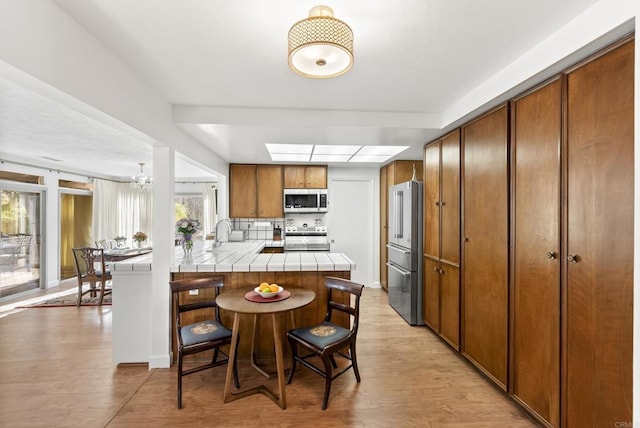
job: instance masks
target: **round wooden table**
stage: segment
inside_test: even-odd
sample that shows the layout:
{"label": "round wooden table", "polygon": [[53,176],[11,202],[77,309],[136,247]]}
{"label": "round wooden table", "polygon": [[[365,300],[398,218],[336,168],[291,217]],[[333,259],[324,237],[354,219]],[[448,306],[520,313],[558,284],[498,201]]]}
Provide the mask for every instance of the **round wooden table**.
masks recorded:
{"label": "round wooden table", "polygon": [[[234,313],[234,318],[232,330],[232,342],[230,348],[229,363],[227,369],[224,391],[224,403],[258,393],[262,393],[271,399],[283,409],[286,408],[285,383],[283,350],[280,336],[281,332],[276,313],[289,312],[310,304],[315,298],[315,293],[311,290],[298,287],[287,287],[286,290],[290,292],[291,296],[285,300],[260,303],[250,301],[244,298],[246,293],[252,291],[254,287],[245,287],[238,289],[225,291],[217,297],[216,302],[220,308]],[[239,314],[250,314],[254,315],[252,347],[252,365],[268,378],[269,375],[259,368],[253,359],[254,352],[257,315],[271,315],[272,326],[275,349],[276,368],[278,383],[278,394],[271,391],[266,385],[262,385],[242,391],[231,392],[231,382],[233,375],[233,361],[235,361],[239,330]]]}

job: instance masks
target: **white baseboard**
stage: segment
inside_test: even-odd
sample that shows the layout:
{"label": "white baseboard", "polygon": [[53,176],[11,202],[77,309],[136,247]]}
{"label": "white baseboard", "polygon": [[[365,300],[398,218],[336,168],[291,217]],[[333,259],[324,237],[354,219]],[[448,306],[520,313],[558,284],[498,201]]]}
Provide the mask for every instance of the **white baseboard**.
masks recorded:
{"label": "white baseboard", "polygon": [[149,359],[149,369],[158,368],[170,368],[171,362],[171,358],[170,354],[165,354],[167,355],[163,355],[151,356]]}

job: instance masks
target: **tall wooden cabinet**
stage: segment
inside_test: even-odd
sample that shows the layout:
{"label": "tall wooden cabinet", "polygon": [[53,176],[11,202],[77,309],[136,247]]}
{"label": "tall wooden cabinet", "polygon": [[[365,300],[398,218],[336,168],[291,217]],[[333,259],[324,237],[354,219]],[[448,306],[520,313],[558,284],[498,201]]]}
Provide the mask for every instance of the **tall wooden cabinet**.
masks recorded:
{"label": "tall wooden cabinet", "polygon": [[233,164],[230,167],[230,218],[283,218],[283,190],[282,165],[255,165]]}
{"label": "tall wooden cabinet", "polygon": [[[424,245],[424,322],[460,352],[545,426],[573,428],[625,425],[632,421],[634,212],[634,41],[632,37],[600,53],[472,121],[455,132],[425,146],[424,155],[425,236]],[[457,249],[455,208],[457,141],[460,145],[461,221],[461,247]],[[460,342],[453,340],[456,329],[456,276],[460,271]]]}
{"label": "tall wooden cabinet", "polygon": [[386,264],[388,255],[386,246],[388,242],[388,190],[390,186],[412,180],[414,167],[416,172],[416,177],[418,181],[422,181],[422,170],[423,160],[396,160],[384,166],[380,170],[380,272],[380,284],[383,289],[387,290],[387,268]]}
{"label": "tall wooden cabinet", "polygon": [[560,280],[561,216],[561,175],[562,95],[563,85],[560,77],[552,82],[512,101],[511,113],[512,133],[512,182],[513,196],[511,325],[511,342],[510,391],[516,399],[542,419],[553,426],[560,426],[560,311],[561,293]]}
{"label": "tall wooden cabinet", "polygon": [[563,258],[566,304],[564,311],[566,322],[564,329],[566,340],[563,347],[566,367],[564,404],[566,427],[615,426],[618,421],[632,421],[633,310],[634,136],[634,98],[633,94],[634,68],[634,42],[629,42],[567,74],[567,108],[566,175],[567,207]]}
{"label": "tall wooden cabinet", "polygon": [[423,282],[423,306],[424,322],[455,348],[459,349],[460,288],[460,129],[455,131],[432,143],[426,145],[424,151],[424,234],[423,249],[424,253]]}
{"label": "tall wooden cabinet", "polygon": [[462,353],[505,390],[507,385],[508,245],[508,208],[508,123],[507,106],[502,106],[462,127],[463,167],[463,232],[464,239],[463,254],[462,310]]}
{"label": "tall wooden cabinet", "polygon": [[632,383],[633,217],[633,98],[634,42],[628,42],[574,68],[548,84],[514,100],[512,104],[512,185],[513,193],[510,393],[546,424],[565,427],[610,426],[632,419]]}

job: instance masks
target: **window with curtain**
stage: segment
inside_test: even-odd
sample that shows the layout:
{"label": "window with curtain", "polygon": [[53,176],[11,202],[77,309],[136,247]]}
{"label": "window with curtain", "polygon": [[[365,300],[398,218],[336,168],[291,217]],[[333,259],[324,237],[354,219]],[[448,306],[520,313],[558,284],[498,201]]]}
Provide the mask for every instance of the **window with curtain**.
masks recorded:
{"label": "window with curtain", "polygon": [[215,224],[217,211],[216,208],[216,191],[215,186],[210,183],[203,183],[200,189],[201,193],[175,193],[175,218],[176,222],[183,218],[198,219],[202,229],[196,234],[196,238],[202,238],[211,233]]}
{"label": "window with curtain", "polygon": [[148,235],[148,243],[152,244],[152,228],[153,224],[152,207],[152,192],[146,191],[140,191],[131,187],[129,183],[120,183],[96,178],[94,185],[93,204],[93,235],[94,241],[105,239],[113,239],[119,236],[126,237],[126,246],[133,247],[133,235],[140,230]]}

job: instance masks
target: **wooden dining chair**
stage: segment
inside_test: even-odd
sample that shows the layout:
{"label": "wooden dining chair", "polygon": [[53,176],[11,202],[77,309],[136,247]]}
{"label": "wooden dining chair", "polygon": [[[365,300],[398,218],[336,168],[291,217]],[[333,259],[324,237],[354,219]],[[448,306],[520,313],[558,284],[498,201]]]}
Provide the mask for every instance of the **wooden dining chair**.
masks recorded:
{"label": "wooden dining chair", "polygon": [[[352,368],[354,372],[357,382],[361,381],[356,358],[356,340],[359,322],[359,313],[360,299],[364,286],[348,280],[334,277],[325,277],[325,284],[327,291],[327,310],[324,320],[318,325],[290,330],[287,335],[292,351],[292,364],[287,383],[291,383],[298,362],[325,378],[325,387],[322,410],[327,408],[332,381]],[[349,316],[351,328],[346,328],[331,322],[336,311],[345,313]],[[347,304],[339,302],[334,294],[335,290],[347,293],[355,298]],[[350,361],[349,365],[334,375],[332,370],[337,369],[336,356],[340,356]],[[323,361],[324,369],[320,368],[307,360],[313,357],[318,357]],[[298,352],[298,344],[310,351],[308,354],[300,356]],[[343,352],[345,348],[349,348],[349,355]]]}
{"label": "wooden dining chair", "polygon": [[[189,279],[171,281],[170,286],[172,291],[178,349],[177,400],[178,409],[182,408],[182,377],[194,373],[221,365],[229,363],[229,356],[219,348],[225,345],[231,345],[232,331],[222,324],[218,307],[216,300],[223,285],[223,277],[213,277],[209,278]],[[213,357],[209,363],[184,370],[183,365],[184,356],[198,353],[213,349]],[[233,360],[233,375],[236,388],[240,388],[237,369],[237,362]],[[187,294],[189,290],[198,290],[198,297]],[[224,358],[218,361],[219,354],[222,354]],[[181,302],[181,294],[184,298],[184,302]]]}
{"label": "wooden dining chair", "polygon": [[[107,286],[107,282],[112,280],[111,274],[106,267],[103,248],[82,247],[72,249],[78,284],[78,295],[77,306],[81,305],[83,295],[89,293],[93,297],[99,294],[98,306],[101,306],[105,295],[111,294],[112,290]],[[89,282],[89,288],[83,291],[83,285]],[[100,285],[99,289],[97,286],[98,282]]]}

